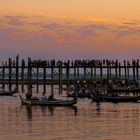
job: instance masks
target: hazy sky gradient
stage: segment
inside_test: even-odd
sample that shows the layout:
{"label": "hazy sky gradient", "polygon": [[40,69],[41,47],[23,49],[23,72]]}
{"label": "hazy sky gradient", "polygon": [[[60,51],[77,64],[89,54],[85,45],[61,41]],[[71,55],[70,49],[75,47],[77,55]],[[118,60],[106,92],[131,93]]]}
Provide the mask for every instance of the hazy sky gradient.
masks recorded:
{"label": "hazy sky gradient", "polygon": [[117,58],[124,59],[139,58],[140,44],[140,0],[3,0],[5,1],[0,0],[0,48],[1,58],[10,56],[13,57],[17,54],[19,54],[23,57],[30,56],[40,58],[45,58],[54,59],[52,58],[64,59],[71,58],[69,59],[90,58]]}
{"label": "hazy sky gradient", "polygon": [[140,5],[140,1],[138,0],[91,0],[5,0],[1,2],[0,5],[1,12],[6,13],[12,12],[33,14],[39,14],[57,17],[64,17],[79,18],[99,16],[109,18],[139,18],[140,14],[140,9],[139,11]]}

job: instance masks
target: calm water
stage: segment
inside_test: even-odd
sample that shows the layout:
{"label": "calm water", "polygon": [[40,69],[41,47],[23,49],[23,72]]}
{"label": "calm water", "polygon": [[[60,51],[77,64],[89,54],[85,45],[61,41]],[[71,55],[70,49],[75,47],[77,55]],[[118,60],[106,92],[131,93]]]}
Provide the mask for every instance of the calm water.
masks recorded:
{"label": "calm water", "polygon": [[38,140],[42,139],[53,140],[91,140],[95,139],[100,140],[109,140],[140,139],[140,103],[120,103],[116,104],[110,103],[105,103],[97,104],[89,99],[79,99],[78,104],[73,107],[48,107],[34,106],[30,107],[21,105],[19,97],[0,97],[0,139],[21,139],[19,140],[26,139],[32,139]]}

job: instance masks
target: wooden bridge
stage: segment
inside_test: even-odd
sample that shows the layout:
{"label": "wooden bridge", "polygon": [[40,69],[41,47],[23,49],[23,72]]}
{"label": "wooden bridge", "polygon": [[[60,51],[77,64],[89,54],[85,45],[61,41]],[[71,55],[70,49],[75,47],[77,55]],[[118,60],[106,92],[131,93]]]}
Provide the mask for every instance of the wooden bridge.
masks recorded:
{"label": "wooden bridge", "polygon": [[16,85],[18,89],[19,84],[23,86],[26,84],[29,85],[33,85],[31,84],[37,85],[42,84],[44,88],[44,92],[46,92],[46,85],[51,85],[53,91],[53,85],[59,85],[61,88],[63,84],[68,86],[68,88],[71,84],[75,85],[77,80],[85,80],[88,84],[92,84],[93,81],[99,82],[99,83],[103,85],[103,84],[108,83],[109,80],[112,80],[112,82],[119,80],[124,80],[134,82],[138,82],[140,76],[140,72],[139,59],[135,60],[125,60],[122,62],[117,61],[119,60],[110,60],[106,59],[102,60],[97,60],[93,59],[89,60],[68,60],[64,61],[58,60],[34,60],[29,57],[27,61],[23,60],[25,59],[20,60],[18,55],[15,60],[12,60],[12,58],[9,58],[8,61],[1,61],[0,68],[0,85],[1,83],[3,88],[5,88],[6,83],[11,91],[12,85]]}

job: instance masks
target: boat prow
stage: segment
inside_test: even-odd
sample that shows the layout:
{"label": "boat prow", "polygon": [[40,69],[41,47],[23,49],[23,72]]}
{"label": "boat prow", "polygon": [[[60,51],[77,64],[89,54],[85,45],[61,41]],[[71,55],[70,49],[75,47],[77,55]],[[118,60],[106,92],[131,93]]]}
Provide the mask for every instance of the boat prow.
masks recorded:
{"label": "boat prow", "polygon": [[31,100],[28,100],[22,97],[23,96],[19,94],[22,105],[31,105]]}
{"label": "boat prow", "polygon": [[9,91],[1,90],[0,92],[0,96],[11,96],[16,93],[17,93],[17,88],[13,89],[15,90]]}

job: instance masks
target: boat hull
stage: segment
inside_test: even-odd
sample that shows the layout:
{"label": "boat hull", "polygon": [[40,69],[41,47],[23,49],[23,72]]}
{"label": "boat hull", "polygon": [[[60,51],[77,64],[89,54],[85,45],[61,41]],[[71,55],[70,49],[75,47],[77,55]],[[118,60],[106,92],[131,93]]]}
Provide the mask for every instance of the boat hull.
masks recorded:
{"label": "boat hull", "polygon": [[11,96],[17,92],[16,88],[15,90],[11,91],[0,91],[0,96]]}
{"label": "boat hull", "polygon": [[115,97],[107,96],[97,96],[93,95],[92,98],[94,101],[101,102],[138,102],[136,101],[140,100],[140,98],[138,95],[137,97],[133,96],[119,96]]}
{"label": "boat hull", "polygon": [[79,98],[91,98],[91,92],[89,91],[87,92],[72,92],[66,93],[67,95],[67,97],[73,97],[77,96]]}
{"label": "boat hull", "polygon": [[[91,94],[90,93],[86,94],[82,93],[77,93],[77,97],[80,98],[91,98]],[[71,93],[67,94],[67,97],[74,97],[75,95],[75,93]]]}
{"label": "boat hull", "polygon": [[50,106],[71,106],[77,103],[77,99],[69,100],[56,100],[52,101],[44,100],[37,99],[39,98],[29,100],[25,99],[20,95],[20,98],[23,105],[35,105]]}

